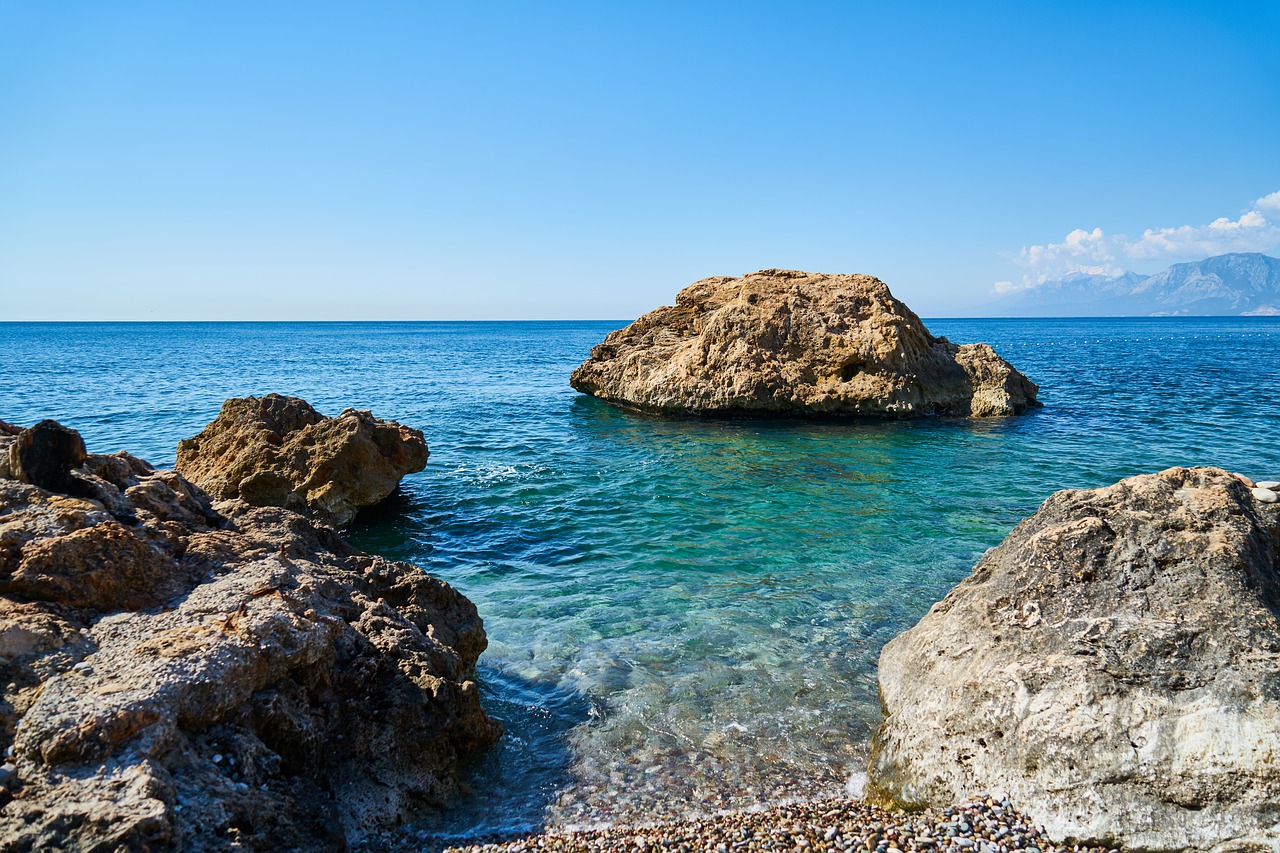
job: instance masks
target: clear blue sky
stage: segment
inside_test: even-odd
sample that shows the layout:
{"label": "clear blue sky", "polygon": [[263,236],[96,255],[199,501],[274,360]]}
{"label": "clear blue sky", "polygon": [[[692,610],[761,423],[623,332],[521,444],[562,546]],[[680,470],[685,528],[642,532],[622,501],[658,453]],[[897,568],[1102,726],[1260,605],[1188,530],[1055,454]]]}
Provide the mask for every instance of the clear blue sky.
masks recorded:
{"label": "clear blue sky", "polygon": [[[993,285],[1057,269],[1028,267],[1023,247],[1059,245],[1076,228],[1139,240],[1145,230],[1237,221],[1280,185],[1280,3],[824,3],[154,2],[0,2],[0,319],[326,319],[629,318],[671,300],[679,288],[701,277],[773,267],[876,274],[925,317],[957,313],[991,298]],[[1178,259],[1172,249],[1125,265],[1151,273]],[[1227,247],[1266,249],[1266,235]]]}

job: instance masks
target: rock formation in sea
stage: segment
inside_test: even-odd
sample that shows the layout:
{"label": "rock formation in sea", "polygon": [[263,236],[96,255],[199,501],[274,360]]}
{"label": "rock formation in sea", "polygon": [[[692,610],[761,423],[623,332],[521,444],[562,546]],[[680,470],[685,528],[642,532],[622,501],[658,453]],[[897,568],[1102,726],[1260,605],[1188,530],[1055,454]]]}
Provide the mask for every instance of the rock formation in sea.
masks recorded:
{"label": "rock formation in sea", "polygon": [[1244,480],[1217,468],[1175,468],[1094,490],[1058,492],[1021,524],[915,626],[886,645],[879,661],[879,679],[885,718],[873,741],[867,794],[875,802],[911,807],[948,804],[978,793],[1000,791],[1058,840],[1100,843],[1138,850],[1274,850],[1280,846],[1280,507],[1257,500]]}
{"label": "rock formation in sea", "polygon": [[195,437],[179,441],[175,469],[215,499],[238,499],[255,506],[281,506],[339,527],[349,524],[359,507],[376,504],[392,493],[404,475],[424,469],[429,453],[421,431],[373,417],[370,412],[347,409],[334,418],[325,417],[300,398],[271,394],[261,397],[236,398],[225,401],[217,418]]}
{"label": "rock formation in sea", "polygon": [[655,413],[720,415],[913,417],[935,415],[984,417],[1016,414],[1036,406],[1037,386],[984,344],[956,345],[930,334],[918,316],[892,295],[884,282],[866,275],[830,275],[771,269],[736,278],[714,277],[696,282],[678,293],[675,306],[659,308],[609,335],[573,373],[569,384],[579,391],[620,406]]}
{"label": "rock formation in sea", "polygon": [[333,530],[285,509],[254,507],[238,499],[212,505],[204,492],[174,471],[157,470],[128,454],[87,455],[77,434],[48,420],[25,432],[0,423],[0,750],[0,850],[340,850],[392,828],[417,808],[442,804],[456,790],[460,763],[493,743],[501,730],[481,709],[472,670],[486,643],[482,622],[470,600],[416,567],[365,554],[347,545]]}

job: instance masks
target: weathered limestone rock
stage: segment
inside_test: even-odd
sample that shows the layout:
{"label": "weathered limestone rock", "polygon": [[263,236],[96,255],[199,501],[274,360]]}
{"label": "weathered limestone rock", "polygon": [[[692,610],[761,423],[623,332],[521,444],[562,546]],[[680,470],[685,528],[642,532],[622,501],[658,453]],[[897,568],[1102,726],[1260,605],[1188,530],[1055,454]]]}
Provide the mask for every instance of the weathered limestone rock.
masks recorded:
{"label": "weathered limestone rock", "polygon": [[1037,406],[1037,387],[985,344],[956,345],[931,335],[912,310],[892,296],[884,282],[866,275],[829,275],[771,269],[736,278],[714,277],[698,281],[680,292],[673,307],[658,308],[605,338],[571,377],[570,384],[579,391],[620,406],[655,413],[719,415],[911,417],[937,415],[984,417],[1016,414]]}
{"label": "weathered limestone rock", "polygon": [[429,453],[421,431],[372,417],[370,412],[347,409],[334,418],[326,418],[301,399],[271,394],[226,400],[218,417],[196,436],[179,442],[175,470],[218,500],[239,499],[256,506],[281,506],[342,528],[351,521],[359,507],[375,504],[392,494],[403,476],[424,469]]}
{"label": "weathered limestone rock", "polygon": [[487,640],[472,602],[420,569],[354,551],[332,531],[283,508],[255,508],[236,500],[212,506],[202,492],[179,476],[123,454],[89,456],[73,476],[110,500],[65,495],[8,478],[0,479],[0,750],[12,747],[16,772],[0,782],[0,850],[225,850],[234,843],[256,850],[333,850],[375,839],[418,808],[443,804],[456,788],[460,762],[495,742],[501,728],[484,714],[470,674]]}
{"label": "weathered limestone rock", "polygon": [[1280,849],[1280,508],[1255,501],[1246,482],[1216,468],[1175,468],[1096,490],[1059,492],[1019,526],[913,628],[886,644],[879,662],[880,689],[886,717],[873,742],[868,790],[872,800],[902,806],[946,805],[983,792],[1002,791],[1055,838],[1149,851],[1184,850],[1246,851]]}

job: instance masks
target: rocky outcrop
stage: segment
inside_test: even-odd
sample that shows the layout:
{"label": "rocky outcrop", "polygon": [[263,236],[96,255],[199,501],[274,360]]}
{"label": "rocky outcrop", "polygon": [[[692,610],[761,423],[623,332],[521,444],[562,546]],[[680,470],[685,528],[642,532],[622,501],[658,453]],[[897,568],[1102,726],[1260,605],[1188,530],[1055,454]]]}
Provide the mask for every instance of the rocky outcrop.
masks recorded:
{"label": "rocky outcrop", "polygon": [[[460,762],[494,742],[501,729],[483,713],[470,673],[486,644],[482,622],[468,599],[418,568],[360,553],[332,532],[286,509],[253,507],[239,500],[212,505],[205,494],[182,477],[122,453],[108,456],[88,454],[79,468],[54,472],[78,494],[66,494],[6,476],[0,480],[0,743],[9,757],[0,771],[0,850],[340,850],[389,830],[418,808],[442,804],[456,788]],[[24,442],[42,444],[41,435],[0,430],[0,457]]]}
{"label": "rocky outcrop", "polygon": [[868,790],[873,801],[910,807],[946,804],[984,792],[1000,791],[1057,838],[1141,850],[1275,850],[1280,842],[1280,509],[1256,500],[1244,479],[1213,468],[1174,469],[1095,490],[1058,492],[1018,527],[914,627],[887,644],[879,661],[880,690],[886,716],[873,741]]}
{"label": "rocky outcrop", "polygon": [[716,415],[913,417],[935,415],[984,417],[1017,414],[1035,406],[1038,387],[984,344],[956,345],[930,334],[920,319],[878,279],[863,275],[829,275],[770,269],[737,278],[713,277],[694,283],[679,293],[675,306],[660,308],[608,336],[573,374],[569,383],[578,391],[624,407],[655,413]]}
{"label": "rocky outcrop", "polygon": [[421,431],[376,418],[368,411],[347,409],[334,418],[323,416],[302,399],[271,394],[226,400],[218,417],[196,436],[179,442],[175,470],[218,500],[239,499],[253,506],[283,506],[341,528],[350,522],[359,508],[375,504],[392,494],[404,475],[424,469],[429,452]]}

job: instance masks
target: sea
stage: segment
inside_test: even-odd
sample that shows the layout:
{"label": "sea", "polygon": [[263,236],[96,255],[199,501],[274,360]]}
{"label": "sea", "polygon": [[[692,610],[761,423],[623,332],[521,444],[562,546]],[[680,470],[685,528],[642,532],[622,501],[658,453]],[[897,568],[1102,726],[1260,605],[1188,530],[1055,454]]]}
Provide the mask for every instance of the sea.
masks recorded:
{"label": "sea", "polygon": [[1041,386],[1042,410],[1005,419],[829,422],[667,419],[622,411],[572,391],[567,378],[593,345],[624,322],[151,323],[0,324],[0,418],[22,426],[50,417],[81,431],[91,452],[129,451],[159,466],[172,466],[176,445],[215,417],[224,398],[275,392],[303,397],[327,415],[351,406],[422,429],[432,450],[426,471],[407,477],[394,497],[358,517],[347,536],[364,550],[420,565],[472,598],[484,619],[490,643],[476,672],[485,707],[507,727],[502,743],[468,767],[462,795],[446,810],[421,815],[415,831],[439,839],[675,816],[860,790],[870,736],[880,719],[875,662],[884,643],[914,623],[1019,522],[1056,490],[1090,488],[1176,465],[1215,465],[1259,479],[1280,479],[1280,318],[1144,318],[1140,319],[934,319],[929,329],[958,343],[985,341]]}

